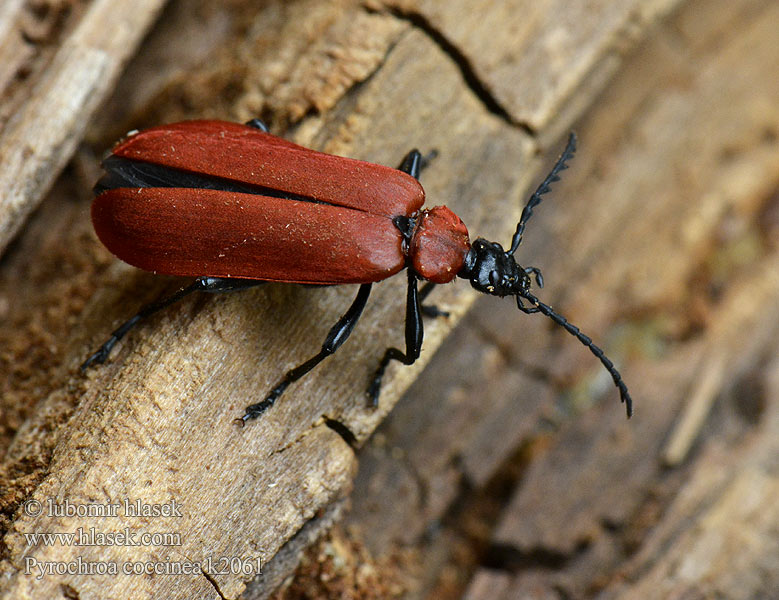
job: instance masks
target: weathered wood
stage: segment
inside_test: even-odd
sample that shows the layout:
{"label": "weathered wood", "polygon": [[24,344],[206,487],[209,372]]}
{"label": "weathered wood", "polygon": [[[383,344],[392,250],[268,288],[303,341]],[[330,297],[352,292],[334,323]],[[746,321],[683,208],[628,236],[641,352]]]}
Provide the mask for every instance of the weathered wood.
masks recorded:
{"label": "weathered wood", "polygon": [[[767,349],[774,356],[761,375],[764,398],[768,400],[759,425],[736,446],[723,439],[708,439],[702,447],[691,476],[671,503],[658,526],[653,530],[629,565],[630,583],[615,587],[605,598],[661,598],[690,596],[740,598],[769,598],[776,594],[777,584],[776,556],[779,551],[779,508],[776,501],[779,486],[775,459],[779,454],[779,407],[776,400],[779,389],[779,345],[774,344]],[[734,395],[731,401],[738,402],[743,399]]]}
{"label": "weathered wood", "polygon": [[[597,106],[579,126],[582,151],[531,224],[519,258],[544,269],[548,287],[540,294],[620,358],[637,400],[637,416],[626,424],[610,382],[588,352],[540,318],[520,316],[510,301],[487,298],[450,339],[465,354],[440,354],[361,456],[348,530],[377,556],[400,545],[419,547],[420,559],[405,591],[412,597],[466,589],[470,574],[484,566],[469,593],[592,594],[626,573],[625,595],[671,573],[660,552],[670,540],[692,549],[699,539],[684,508],[674,508],[677,524],[657,531],[646,547],[642,535],[656,503],[669,502],[690,464],[669,473],[658,468],[658,456],[700,364],[715,346],[727,349],[725,382],[739,381],[775,335],[775,255],[754,228],[776,184],[776,84],[760,70],[777,61],[769,23],[777,17],[764,1],[721,2],[539,3],[381,3],[341,2],[232,3],[229,7],[173,3],[92,130],[97,153],[127,128],[184,117],[267,118],[276,130],[312,147],[392,165],[412,146],[440,153],[423,175],[430,205],[446,203],[462,215],[473,235],[508,241],[525,192],[540,169],[535,152],[555,153],[554,138],[597,98]],[[413,368],[391,366],[377,412],[365,410],[362,392],[387,343],[402,344],[403,280],[382,282],[345,349],[290,389],[271,413],[240,431],[231,420],[272,386],[287,369],[313,354],[355,291],[271,285],[235,296],[192,298],[142,326],[116,348],[108,364],[82,377],[75,368],[93,346],[139,305],[174,289],[180,283],[138,273],[112,260],[89,233],[86,190],[64,180],[0,267],[0,314],[13,325],[0,331],[5,453],[2,465],[3,591],[7,596],[238,597],[268,597],[315,534],[341,506],[358,460],[328,422],[338,421],[364,443],[475,297],[464,282],[435,290],[434,301],[452,316],[427,322],[424,359]],[[269,565],[264,577],[232,572],[217,576],[111,577],[23,574],[24,560],[175,560],[259,556]],[[181,501],[185,514],[178,520],[44,518],[25,515],[20,502],[50,498],[103,503],[127,497],[148,502]],[[24,533],[70,531],[78,526],[182,533],[181,547],[25,547]],[[739,511],[732,499],[755,483],[770,491],[769,474],[757,467],[724,497],[724,486],[706,488],[723,501],[700,504],[715,524],[729,513],[758,532],[770,531],[772,516]],[[183,76],[161,58],[180,45],[193,47],[180,64],[197,64]],[[753,240],[752,268],[731,240]],[[737,422],[724,447],[741,444],[748,427]],[[628,48],[646,34],[649,38],[618,72]],[[682,4],[683,8],[661,27],[653,22]],[[721,256],[732,257],[720,275],[712,264]],[[616,318],[626,323],[616,334],[605,335]],[[646,358],[647,348],[660,345],[661,359]],[[641,548],[626,566],[625,545]],[[82,198],[68,207],[54,202],[67,196]],[[562,389],[574,390],[555,406],[553,400]],[[723,291],[708,295],[707,283]]]}
{"label": "weathered wood", "polygon": [[323,509],[323,513],[310,520],[291,538],[284,545],[262,569],[262,573],[250,582],[241,597],[247,600],[257,600],[267,598],[271,592],[279,588],[293,573],[306,549],[319,539],[336,522],[341,519],[349,500],[345,498],[339,501],[332,502]]}
{"label": "weathered wood", "polygon": [[[106,366],[90,371],[85,379],[74,370],[89,348],[140,302],[162,292],[164,285],[118,264],[104,273],[100,292],[87,307],[77,333],[64,347],[65,360],[57,374],[72,397],[57,391],[42,401],[17,433],[5,457],[5,510],[16,511],[20,499],[30,496],[109,502],[126,496],[154,503],[175,498],[193,510],[174,529],[184,534],[183,545],[164,565],[181,557],[201,561],[209,556],[262,557],[267,561],[311,517],[349,487],[354,454],[326,424],[329,419],[340,421],[361,441],[372,431],[417,369],[391,369],[378,412],[365,409],[363,393],[375,362],[364,363],[342,353],[290,391],[272,414],[241,431],[232,423],[243,407],[272,386],[287,368],[307,358],[322,340],[330,324],[349,302],[353,289],[319,290],[272,285],[240,296],[195,298],[180,307],[179,318],[168,312],[148,329],[152,336],[130,336]],[[394,165],[412,145],[444,152],[467,179],[449,180],[447,165],[430,167],[430,196],[443,198],[475,227],[509,236],[512,224],[470,198],[500,199],[505,193],[515,195],[524,182],[516,165],[527,165],[533,148],[528,138],[487,113],[460,80],[459,70],[423,35],[411,32],[399,40],[393,30],[384,43],[394,42],[393,51],[351,99],[351,112],[329,124],[337,140],[323,147]],[[101,549],[84,554],[70,548],[25,547],[23,533],[73,530],[74,520],[16,515],[8,537],[6,570],[14,573],[7,592],[18,596],[34,588],[39,594],[58,589],[64,581],[55,575],[39,583],[23,572],[22,554],[44,560],[96,559]],[[211,587],[233,597],[254,574],[232,572],[222,577],[178,577],[164,582],[138,577],[115,577],[110,582],[115,593],[192,597]],[[396,298],[404,298],[402,281],[380,285],[350,345],[378,361],[387,343],[378,331],[402,328],[403,311],[397,309]],[[473,293],[462,287],[442,292],[440,302],[456,316],[463,313]],[[103,557],[121,564],[156,557],[158,549],[131,547]],[[85,597],[106,589],[100,580],[79,575],[63,579]],[[355,12],[341,9],[325,17],[339,26],[315,27],[328,33],[352,22]],[[448,324],[443,320],[428,329],[426,344],[431,350],[444,334]],[[117,517],[111,526],[143,532],[150,524]],[[481,179],[478,165],[492,165],[492,178]],[[309,143],[324,146],[309,124]],[[150,286],[144,298],[135,298],[141,284]],[[58,428],[56,437],[43,434],[54,423]],[[314,24],[322,15],[309,15]]]}
{"label": "weathered wood", "polygon": [[[776,17],[766,3],[692,3],[650,37],[632,57],[578,128],[583,147],[549,202],[564,201],[566,210],[540,211],[522,251],[546,272],[545,297],[563,297],[560,309],[594,337],[616,311],[666,311],[662,321],[638,327],[634,344],[687,335],[684,329],[706,325],[705,335],[682,339],[665,349],[663,360],[639,361],[636,355],[624,371],[637,399],[637,417],[625,424],[615,407],[614,392],[589,355],[561,333],[528,319],[512,319],[512,308],[481,298],[463,327],[482,340],[482,350],[455,333],[431,362],[431,366],[378,432],[384,464],[361,463],[355,493],[364,508],[354,508],[348,520],[377,551],[390,540],[400,544],[422,531],[473,494],[461,487],[473,480],[465,468],[479,448],[469,441],[483,426],[469,415],[475,402],[490,418],[510,420],[520,411],[537,411],[535,395],[515,385],[516,408],[494,407],[487,388],[463,392],[456,384],[469,356],[475,372],[489,372],[478,357],[491,352],[544,372],[559,385],[571,380],[575,370],[585,369],[596,377],[570,396],[566,410],[587,411],[553,436],[546,435],[520,455],[517,469],[530,462],[501,518],[481,524],[495,531],[481,558],[491,568],[477,577],[470,592],[475,597],[548,597],[560,588],[579,598],[605,586],[625,562],[625,546],[637,544],[635,529],[654,504],[667,500],[681,483],[684,472],[665,472],[659,463],[674,422],[690,391],[701,388],[711,365],[725,356],[717,397],[744,377],[775,340],[779,286],[774,254],[753,250],[762,233],[754,229],[776,186],[777,156],[770,143],[777,129],[775,106],[779,91],[765,76],[765,67],[777,60],[772,25]],[[423,506],[399,511],[375,483],[398,469],[417,475],[416,488],[428,491]],[[743,265],[735,271],[701,273],[701,265],[728,255]],[[766,548],[772,517],[749,524]],[[532,440],[524,431],[492,463]],[[700,297],[706,286],[697,277],[716,280],[717,296]],[[759,597],[769,579],[751,581],[748,594]],[[507,578],[493,575],[496,566],[517,581],[499,596]],[[517,375],[512,371],[488,380],[498,388]],[[594,409],[580,402],[597,394],[605,397]],[[438,441],[434,455],[421,453],[431,436]],[[413,421],[426,435],[406,435],[404,428]],[[637,577],[646,564],[663,558],[654,553],[634,569]],[[733,242],[717,250],[724,226]],[[566,240],[557,253],[548,253],[551,240]],[[763,231],[765,241],[775,234],[776,224]],[[469,431],[454,429],[461,420],[470,424]],[[556,421],[566,413],[547,412]],[[642,582],[640,597],[652,588]],[[466,517],[457,510],[452,524]],[[697,519],[684,525],[694,532]],[[360,524],[378,523],[376,530]]]}
{"label": "weathered wood", "polygon": [[129,3],[118,0],[97,0],[85,7],[79,2],[42,2],[36,7],[14,0],[0,7],[0,133],[0,252],[6,247],[38,204],[68,160],[82,136],[91,114],[112,89],[122,68],[163,5],[161,0],[145,0]]}
{"label": "weathered wood", "polygon": [[621,63],[620,55],[645,35],[647,27],[679,4],[678,0],[649,0],[569,2],[565,0],[534,2],[511,0],[500,2],[459,0],[442,3],[435,0],[383,0],[384,4],[391,6],[443,39],[452,50],[453,57],[466,67],[493,107],[513,122],[527,127],[549,142],[558,137],[570,127],[571,120],[589,105],[608,77]]}

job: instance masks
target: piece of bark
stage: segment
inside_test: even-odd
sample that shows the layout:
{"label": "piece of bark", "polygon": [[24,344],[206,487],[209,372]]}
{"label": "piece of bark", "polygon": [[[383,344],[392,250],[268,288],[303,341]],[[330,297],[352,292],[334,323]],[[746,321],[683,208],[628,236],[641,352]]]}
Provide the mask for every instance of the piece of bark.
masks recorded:
{"label": "piece of bark", "polygon": [[490,100],[490,104],[513,122],[527,127],[548,141],[558,138],[570,125],[571,119],[590,103],[608,77],[621,64],[621,54],[645,35],[647,27],[678,5],[678,0],[634,0],[616,3],[603,0],[592,2],[568,2],[564,0],[530,3],[519,0],[509,0],[497,4],[484,0],[477,2],[462,0],[442,4],[433,0],[384,0],[384,4],[391,6],[446,41]]}
{"label": "piece of bark", "polygon": [[360,454],[361,468],[355,484],[361,501],[355,503],[346,520],[347,524],[365,528],[367,546],[377,553],[394,543],[409,544],[422,536],[431,523],[441,518],[459,495],[464,481],[473,486],[482,487],[498,468],[503,460],[537,430],[552,405],[552,394],[545,384],[512,371],[496,349],[478,338],[469,327],[458,327],[452,336],[452,348],[467,348],[467,352],[436,354],[428,367],[434,372],[415,383],[380,430],[380,434]]}
{"label": "piece of bark", "polygon": [[0,7],[0,98],[2,104],[0,111],[0,190],[0,253],[4,250],[42,198],[73,153],[93,112],[112,89],[123,67],[162,6],[162,0],[144,0],[130,3],[119,0],[97,0],[85,6],[79,1],[48,1],[35,6],[13,0]]}
{"label": "piece of bark", "polygon": [[[723,438],[708,439],[703,445],[692,472],[656,527],[626,568],[629,580],[604,594],[604,598],[726,597],[731,598],[768,598],[773,596],[779,584],[776,556],[779,551],[779,512],[776,501],[779,484],[777,469],[779,418],[779,375],[778,346],[775,342],[768,350],[770,358],[757,376],[764,406],[759,425],[736,445]],[[735,394],[729,398],[734,410],[742,399]]]}
{"label": "piece of bark", "polygon": [[297,566],[304,551],[315,542],[336,522],[341,519],[348,502],[345,498],[328,504],[322,511],[323,514],[318,514],[310,520],[291,538],[278,551],[269,562],[263,564],[260,575],[254,578],[249,584],[241,597],[245,600],[262,600],[270,596],[272,592],[280,587]]}
{"label": "piece of bark", "polygon": [[[696,375],[682,371],[669,380],[650,373],[642,381],[653,381],[651,386],[639,385],[637,389],[645,400],[664,410],[653,411],[628,428],[618,426],[603,405],[563,430],[553,446],[533,463],[514,499],[506,508],[505,516],[494,533],[494,542],[501,547],[510,547],[524,555],[540,549],[564,556],[573,556],[582,544],[590,544],[601,534],[602,523],[621,528],[642,503],[648,486],[654,478],[661,479],[660,462],[666,432],[672,427],[675,411],[670,409],[680,401],[669,390],[682,387],[679,382],[693,380]],[[742,278],[739,287],[731,290],[711,319],[714,323],[704,340],[682,349],[668,360],[677,365],[696,365],[703,349],[732,348],[731,355],[723,367],[725,384],[719,390],[720,394],[728,390],[728,385],[741,380],[752,365],[759,361],[779,331],[779,255],[773,254],[747,279]],[[564,495],[554,494],[561,489],[567,490]],[[578,460],[583,454],[586,461]]]}

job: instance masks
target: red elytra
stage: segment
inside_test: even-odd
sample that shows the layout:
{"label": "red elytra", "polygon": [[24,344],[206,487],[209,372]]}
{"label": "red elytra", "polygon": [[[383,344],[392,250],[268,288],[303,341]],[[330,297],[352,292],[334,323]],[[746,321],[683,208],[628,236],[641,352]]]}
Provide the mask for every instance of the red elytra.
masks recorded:
{"label": "red elytra", "polygon": [[[248,126],[214,121],[191,121],[147,129],[117,144],[112,156],[257,188],[248,193],[190,187],[120,187],[99,193],[92,206],[92,218],[97,235],[107,248],[120,259],[141,269],[170,275],[227,277],[312,284],[366,283],[380,281],[402,270],[408,258],[419,276],[436,283],[451,282],[460,270],[470,247],[467,229],[461,219],[446,207],[420,210],[424,202],[424,190],[414,177],[395,169],[358,160],[316,152]],[[392,220],[396,217],[416,218],[417,225],[410,243],[405,243],[402,233]],[[294,199],[263,195],[263,189],[285,194]]]}

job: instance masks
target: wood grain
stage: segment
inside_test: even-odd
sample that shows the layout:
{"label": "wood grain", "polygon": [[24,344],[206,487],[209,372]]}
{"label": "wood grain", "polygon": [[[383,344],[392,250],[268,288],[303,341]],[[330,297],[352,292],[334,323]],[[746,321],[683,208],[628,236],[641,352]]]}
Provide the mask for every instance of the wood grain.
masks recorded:
{"label": "wood grain", "polygon": [[[38,204],[72,154],[92,113],[111,90],[122,68],[161,8],[161,0],[146,0],[130,3],[113,0],[98,0],[85,7],[79,2],[41,2],[37,13],[25,3],[13,1],[0,8],[0,96],[4,105],[0,117],[0,190],[0,252],[6,247]],[[46,42],[54,44],[56,50],[53,54],[46,47]],[[52,16],[47,24],[46,15]]]}
{"label": "wood grain", "polygon": [[[740,593],[746,598],[773,588],[772,552],[775,434],[776,275],[777,87],[765,65],[776,65],[775,7],[766,0],[603,3],[449,3],[304,1],[227,4],[172,2],[90,129],[87,137],[96,155],[128,129],[186,118],[267,119],[275,132],[313,148],[393,166],[412,146],[439,154],[422,175],[429,206],[446,203],[462,217],[472,234],[507,242],[527,192],[559,148],[558,138],[579,116],[580,153],[531,223],[519,259],[544,269],[547,286],[539,293],[617,358],[636,401],[636,417],[626,423],[616,393],[595,359],[564,332],[493,297],[478,300],[475,311],[449,335],[476,297],[464,282],[436,289],[431,299],[451,316],[427,322],[423,358],[413,367],[390,366],[377,412],[365,409],[363,391],[387,344],[402,345],[404,280],[378,284],[362,320],[343,350],[293,387],[265,418],[241,430],[231,422],[293,366],[312,355],[356,291],[347,287],[322,290],[273,284],[236,295],[192,297],[141,326],[115,349],[108,364],[83,376],[75,368],[115,326],[144,303],[176,290],[182,281],[152,277],[116,262],[94,238],[87,216],[94,158],[83,152],[12,246],[0,267],[0,327],[3,459],[0,467],[3,597],[268,597],[285,579],[289,598],[302,588],[333,596],[387,597],[378,580],[401,582],[392,592],[412,597],[593,597],[662,597],[662,593]],[[181,562],[221,556],[262,559],[266,571],[165,577],[24,574],[25,559]],[[181,502],[180,519],[95,519],[24,514],[25,501],[104,503],[130,498],[152,503]],[[79,528],[180,533],[181,545],[112,548],[28,545],[24,533],[72,531]],[[690,393],[723,364],[703,430],[684,432],[688,445],[675,469],[662,467],[663,451]],[[291,585],[288,576],[302,553],[341,513],[354,486],[343,532],[311,548]],[[81,112],[78,131],[56,150],[62,165],[87,124]],[[745,559],[723,568],[733,551]]]}

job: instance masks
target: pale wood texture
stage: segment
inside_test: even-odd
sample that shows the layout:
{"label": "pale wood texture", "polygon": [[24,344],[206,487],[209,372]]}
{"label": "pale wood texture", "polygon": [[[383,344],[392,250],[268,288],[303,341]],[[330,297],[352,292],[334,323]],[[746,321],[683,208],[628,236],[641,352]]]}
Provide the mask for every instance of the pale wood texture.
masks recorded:
{"label": "pale wood texture", "polygon": [[[533,219],[519,257],[544,270],[548,286],[539,293],[617,358],[636,400],[636,417],[627,423],[609,379],[586,349],[540,317],[524,317],[510,301],[483,297],[384,423],[380,424],[475,298],[465,282],[439,288],[431,298],[451,316],[427,322],[424,356],[415,367],[390,367],[377,412],[365,409],[363,391],[386,344],[402,344],[404,278],[377,285],[363,319],[343,349],[294,386],[266,416],[241,430],[231,421],[275,384],[284,371],[312,355],[357,290],[272,285],[235,295],[191,298],[140,327],[115,349],[108,364],[80,376],[75,368],[116,323],[181,283],[140,273],[116,261],[96,242],[88,221],[88,187],[94,182],[95,160],[85,150],[10,250],[0,270],[0,302],[3,391],[1,490],[3,545],[0,592],[6,597],[265,598],[292,572],[302,550],[342,515],[350,489],[355,488],[344,526],[307,554],[283,595],[440,597],[638,597],[739,592],[755,598],[775,581],[776,393],[776,345],[779,304],[776,194],[779,166],[777,108],[775,7],[769,0],[610,2],[338,2],[172,2],[87,133],[92,150],[99,153],[127,129],[185,117],[266,118],[275,131],[312,147],[394,166],[410,147],[439,153],[422,177],[431,205],[446,203],[462,216],[472,235],[508,242],[530,185],[559,148],[559,137],[579,115],[580,153]],[[43,561],[154,561],[162,564],[223,558],[262,559],[263,573],[107,576],[23,573],[27,557]],[[25,501],[180,503],[183,516],[171,519],[53,517],[25,514]],[[27,546],[24,534],[75,530],[180,533],[179,546]],[[683,427],[674,426],[690,395],[699,397]],[[356,438],[356,449],[338,433],[344,426]],[[63,164],[73,145],[62,145],[57,159]],[[723,567],[731,553],[741,554],[732,568]]]}
{"label": "pale wood texture", "polygon": [[[636,399],[636,418],[624,424],[611,386],[587,353],[544,323],[512,319],[511,309],[483,298],[435,356],[430,365],[364,450],[347,528],[379,556],[423,538],[420,575],[409,586],[411,597],[455,597],[467,587],[467,598],[563,598],[772,597],[777,586],[776,538],[779,520],[770,499],[776,485],[775,361],[779,323],[776,196],[779,173],[777,146],[779,87],[770,72],[777,59],[775,6],[764,2],[691,2],[650,32],[649,39],[633,52],[577,128],[582,149],[554,194],[566,209],[540,212],[522,254],[543,265],[548,284],[542,294],[587,332],[598,332],[617,314],[636,323],[617,332],[610,350],[634,348],[623,371]],[[546,387],[531,374],[559,387],[584,370],[590,374],[557,410],[537,389]],[[714,414],[702,413],[697,429],[675,419],[713,405]],[[400,488],[407,501],[400,502],[385,490]],[[650,355],[637,360],[638,348]],[[592,407],[594,393],[604,398]],[[445,527],[429,531],[441,519]]]}
{"label": "pale wood texture", "polygon": [[112,90],[123,67],[161,8],[163,0],[140,0],[134,3],[117,0],[96,0],[91,3],[60,0],[29,2],[11,0],[0,7],[0,97],[3,101],[0,113],[0,251],[4,249],[39,203],[72,154],[81,137],[93,112]]}

